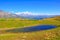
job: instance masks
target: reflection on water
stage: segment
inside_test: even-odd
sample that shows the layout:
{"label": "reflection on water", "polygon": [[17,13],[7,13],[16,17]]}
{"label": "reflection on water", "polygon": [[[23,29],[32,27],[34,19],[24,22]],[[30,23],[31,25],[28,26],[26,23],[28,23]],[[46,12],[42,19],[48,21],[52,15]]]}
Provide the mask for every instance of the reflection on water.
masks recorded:
{"label": "reflection on water", "polygon": [[27,27],[23,28],[19,28],[10,30],[6,30],[6,32],[31,32],[35,31],[46,30],[56,28],[56,26],[52,25],[39,25],[37,26]]}

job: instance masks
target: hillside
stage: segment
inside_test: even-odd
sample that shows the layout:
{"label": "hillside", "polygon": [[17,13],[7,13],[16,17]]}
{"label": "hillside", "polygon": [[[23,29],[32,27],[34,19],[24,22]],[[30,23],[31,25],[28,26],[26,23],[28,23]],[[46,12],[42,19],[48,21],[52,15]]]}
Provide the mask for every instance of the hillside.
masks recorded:
{"label": "hillside", "polygon": [[[38,23],[38,21],[36,20],[27,20],[23,19],[23,20],[19,18],[12,18],[6,19],[2,18],[4,19],[0,19],[0,28],[12,28],[16,27],[16,28],[20,27],[29,26],[37,25]],[[37,24],[36,25],[36,23],[37,23]]]}
{"label": "hillside", "polygon": [[[28,19],[24,19],[14,16],[10,14],[5,14],[5,12],[1,14],[0,13],[0,40],[60,40],[60,16],[57,16],[49,18],[45,18],[41,20],[36,20]],[[26,32],[28,33],[24,32],[26,33],[21,32],[15,33],[9,33],[11,32],[7,33],[5,32],[6,28],[7,30],[10,29],[19,28],[28,27],[35,26],[36,25],[54,25],[58,27],[53,29],[40,31],[32,32]],[[0,12],[1,13],[1,10]],[[13,18],[12,19],[12,17],[13,17]]]}
{"label": "hillside", "polygon": [[[37,25],[47,24],[46,25],[48,24],[51,25],[60,25],[60,23],[59,18],[54,17],[52,18],[48,18],[41,20],[31,20],[18,18],[6,18],[8,19],[4,18],[0,18],[0,28],[14,28],[23,27],[27,27]],[[57,19],[58,19],[58,20],[57,21]],[[57,23],[58,23],[59,24],[57,24]]]}
{"label": "hillside", "polygon": [[[7,39],[12,40],[60,40],[60,20],[59,22],[60,19],[59,19],[60,15],[59,17],[47,18],[48,19],[38,20],[23,20],[23,21],[19,19],[11,19],[13,20],[9,19],[7,20],[9,20],[8,22],[5,18],[3,21],[0,21],[1,23],[0,24],[0,28],[9,28],[16,27],[16,28],[19,27],[27,26],[38,25],[44,25],[42,24],[48,25],[46,24],[52,25],[56,25],[58,27],[54,29],[41,31],[31,32],[25,33],[27,32],[23,33],[4,33],[0,34],[0,40],[9,40]],[[58,20],[56,20],[57,18]],[[5,27],[3,27],[3,26],[4,26]]]}

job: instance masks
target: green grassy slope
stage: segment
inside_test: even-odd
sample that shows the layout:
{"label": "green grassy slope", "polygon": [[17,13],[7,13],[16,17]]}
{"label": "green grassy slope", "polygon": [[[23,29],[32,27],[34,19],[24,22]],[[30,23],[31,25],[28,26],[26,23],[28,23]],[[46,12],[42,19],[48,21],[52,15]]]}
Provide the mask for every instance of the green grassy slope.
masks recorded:
{"label": "green grassy slope", "polygon": [[[4,21],[0,21],[1,23],[0,23],[0,28],[5,28],[6,27],[7,28],[17,27],[17,26],[20,27],[20,26],[33,26],[33,25],[43,25],[43,24],[46,25],[46,24],[49,24],[49,25],[56,25],[57,26],[57,28],[51,29],[50,30],[44,30],[44,31],[28,32],[28,33],[5,33],[5,34],[0,34],[0,40],[60,40],[60,19],[58,17],[55,17],[55,18],[47,18],[47,19],[43,19],[43,20],[27,20],[27,21],[26,20],[21,21],[21,20],[18,19],[14,19],[14,21],[6,21],[4,20]],[[22,24],[23,22],[25,23],[23,25],[19,25]],[[2,24],[5,24],[5,26],[3,27]],[[15,24],[15,23],[19,23],[19,24]],[[10,24],[13,23],[14,25]],[[7,24],[5,24],[6,22]],[[16,26],[16,25],[18,25]],[[13,26],[11,27],[11,26]],[[21,22],[21,23],[20,23]],[[9,24],[9,25],[8,24]],[[7,25],[8,25],[8,26]]]}
{"label": "green grassy slope", "polygon": [[15,28],[19,27],[23,27],[27,26],[25,27],[29,26],[38,25],[40,23],[36,20],[31,20],[25,19],[27,20],[23,19],[22,20],[19,18],[12,18],[6,19],[2,18],[1,20],[0,18],[0,28],[12,28],[17,27]]}
{"label": "green grassy slope", "polygon": [[60,28],[56,28],[56,29],[47,30],[43,31],[32,32],[24,33],[12,33],[0,34],[0,40],[60,40]]}
{"label": "green grassy slope", "polygon": [[11,18],[7,19],[3,18],[0,18],[0,28],[13,28],[17,27],[15,28],[21,27],[25,27],[26,26],[27,27],[37,25],[47,24],[51,25],[49,24],[54,25],[60,25],[60,21],[53,18],[51,18],[40,20],[30,20],[26,19],[28,20],[22,19],[22,20],[19,18]]}

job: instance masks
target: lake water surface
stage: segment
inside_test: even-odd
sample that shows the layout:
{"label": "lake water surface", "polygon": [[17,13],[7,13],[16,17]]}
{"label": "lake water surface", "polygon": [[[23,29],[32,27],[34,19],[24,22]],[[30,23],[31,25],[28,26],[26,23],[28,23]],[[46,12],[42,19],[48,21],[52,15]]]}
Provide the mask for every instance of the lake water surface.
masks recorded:
{"label": "lake water surface", "polygon": [[18,28],[10,30],[6,30],[6,32],[32,32],[36,31],[47,30],[52,29],[57,27],[53,25],[39,25],[37,26],[28,27],[22,28]]}

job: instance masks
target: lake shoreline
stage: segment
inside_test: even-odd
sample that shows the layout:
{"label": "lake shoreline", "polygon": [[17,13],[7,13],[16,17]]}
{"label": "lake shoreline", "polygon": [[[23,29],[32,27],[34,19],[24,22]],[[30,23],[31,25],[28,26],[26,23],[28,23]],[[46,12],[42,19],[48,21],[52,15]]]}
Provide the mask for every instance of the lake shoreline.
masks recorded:
{"label": "lake shoreline", "polygon": [[[43,30],[47,30],[52,29],[57,27],[53,25],[39,25],[37,26],[28,27],[22,28],[17,28],[9,30],[5,30],[8,32],[30,32]],[[49,26],[49,27],[48,28],[48,26]]]}

